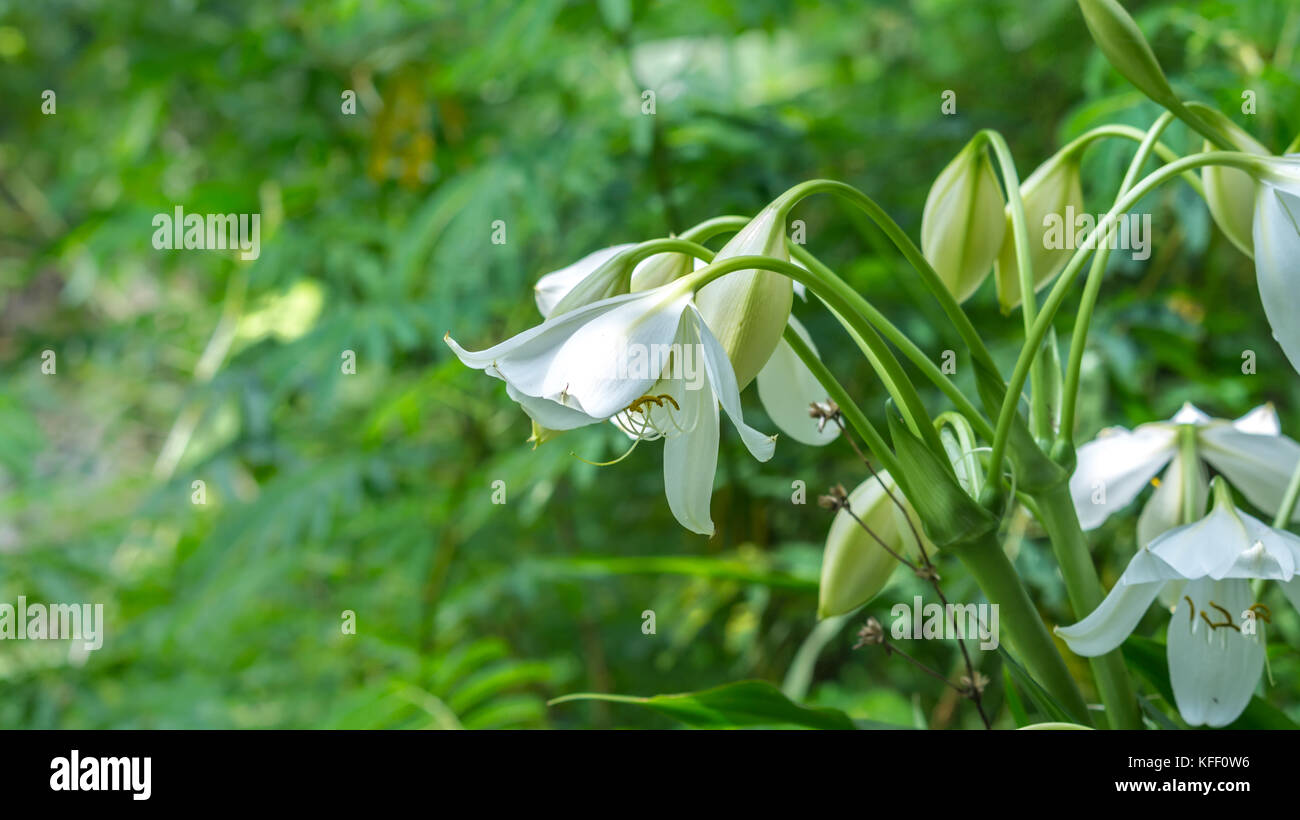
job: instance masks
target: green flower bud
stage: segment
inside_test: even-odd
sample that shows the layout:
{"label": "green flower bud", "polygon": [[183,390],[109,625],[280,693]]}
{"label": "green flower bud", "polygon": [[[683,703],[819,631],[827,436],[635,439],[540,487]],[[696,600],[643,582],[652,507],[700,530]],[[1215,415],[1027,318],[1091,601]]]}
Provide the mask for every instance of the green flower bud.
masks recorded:
{"label": "green flower bud", "polygon": [[[1222,166],[1205,166],[1202,170],[1205,196],[1210,212],[1216,223],[1232,243],[1250,258],[1254,257],[1253,228],[1257,183],[1248,172]],[[1221,113],[1207,106],[1197,103],[1188,103],[1187,107],[1209,121],[1228,137],[1233,146],[1240,151],[1270,157],[1271,151]],[[1211,151],[1217,149],[1207,140],[1202,150]]]}
{"label": "green flower bud", "polygon": [[[793,299],[793,283],[789,277],[769,271],[750,269],[727,274],[700,289],[696,295],[696,304],[708,327],[724,348],[733,365],[738,386],[742,390],[753,380],[772,355],[788,322]],[[715,256],[714,263],[738,256],[762,255],[789,262],[785,241],[783,214],[770,204],[736,234]]]}
{"label": "green flower bud", "polygon": [[1180,104],[1148,42],[1133,19],[1116,0],[1078,0],[1086,24],[1094,40],[1113,67],[1132,84],[1154,101],[1169,109],[1179,108]]}
{"label": "green flower bud", "polygon": [[[910,559],[918,554],[917,542],[903,512],[886,491],[886,486],[900,502],[906,504],[899,489],[887,472],[879,471],[880,480],[869,478],[852,491],[848,497],[849,511],[841,509],[834,516],[826,540],[819,591],[818,616],[823,618],[846,613],[870,601],[884,588],[899,562],[855,520],[854,515],[896,553]],[[915,515],[908,507],[908,514],[916,525]],[[926,549],[932,548],[927,540]]]}
{"label": "green flower bud", "polygon": [[[1084,213],[1079,158],[1076,154],[1069,156],[1057,155],[1038,168],[1021,186],[1021,195],[1024,205],[1036,291],[1049,283],[1066,265],[1074,252],[1071,242],[1055,242],[1060,247],[1049,247],[1047,222],[1054,215],[1069,232],[1074,229],[1067,213]],[[1003,313],[1009,313],[1021,303],[1020,275],[1009,204],[1005,216],[1006,224],[1005,235],[995,268],[995,280],[1000,305]]]}
{"label": "green flower bud", "polygon": [[987,151],[980,140],[970,142],[939,175],[929,191],[922,216],[921,247],[924,255],[958,301],[964,301],[974,293],[992,268],[1001,247],[1006,229],[1004,214],[1005,203]]}

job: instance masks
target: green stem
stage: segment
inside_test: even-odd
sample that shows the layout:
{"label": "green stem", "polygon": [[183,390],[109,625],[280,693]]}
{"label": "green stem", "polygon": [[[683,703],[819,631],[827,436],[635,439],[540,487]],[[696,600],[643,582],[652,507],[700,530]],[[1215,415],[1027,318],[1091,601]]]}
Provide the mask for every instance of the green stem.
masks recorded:
{"label": "green stem", "polygon": [[1259,157],[1239,152],[1209,152],[1187,156],[1162,167],[1146,177],[1129,191],[1098,223],[1069,261],[1052,288],[1041,309],[1016,362],[997,420],[990,461],[990,471],[1001,476],[1001,467],[1016,410],[1017,401],[1025,385],[1032,362],[1041,350],[1050,325],[1093,247],[1115,227],[1117,216],[1125,213],[1153,189],[1188,170],[1210,165],[1222,165],[1249,172],[1259,167],[1263,160]]}
{"label": "green stem", "polygon": [[626,250],[628,270],[637,263],[652,256],[667,252],[679,253],[699,258],[709,263],[714,256],[714,252],[702,245],[690,240],[679,238],[663,238],[641,242],[634,247]]}
{"label": "green stem", "polygon": [[[1133,126],[1114,124],[1097,127],[1081,135],[1065,145],[1050,159],[1048,163],[1063,161],[1072,154],[1084,150],[1094,142],[1102,138],[1115,137],[1127,139],[1140,144],[1146,140],[1147,132]],[[1153,148],[1154,154],[1167,164],[1180,158],[1180,154],[1161,142],[1156,142]],[[1194,174],[1187,172],[1182,176],[1203,200],[1204,190],[1200,178]]]}
{"label": "green stem", "polygon": [[[867,300],[863,297],[858,309],[880,334],[893,344],[941,391],[946,395],[974,427],[977,433],[987,441],[991,441],[993,436],[993,426],[972,402],[915,343]],[[833,271],[802,246],[787,241],[787,247],[796,259],[814,272],[827,278],[838,278]]]}
{"label": "green stem", "polygon": [[1298,499],[1300,495],[1300,462],[1299,460],[1288,484],[1281,504],[1273,522],[1273,527],[1277,529],[1285,529],[1290,521]]}
{"label": "green stem", "polygon": [[1012,649],[1036,680],[1081,724],[1092,725],[1086,705],[1064,661],[1012,565],[1003,551],[994,532],[951,549],[968,570],[990,602],[999,608],[999,623],[1005,626]]}
{"label": "green stem", "polygon": [[992,358],[969,318],[922,253],[897,223],[867,195],[850,185],[834,180],[819,179],[806,181],[791,188],[781,195],[786,214],[801,199],[817,193],[831,193],[845,199],[865,212],[884,233],[919,274],[924,285],[938,302],[968,348],[977,364],[984,366],[992,373],[998,372]]}
{"label": "green stem", "polygon": [[899,407],[910,429],[938,454],[943,452],[941,443],[916,389],[883,339],[863,316],[860,308],[865,300],[837,276],[826,277],[783,260],[762,256],[729,257],[687,277],[696,290],[711,281],[736,270],[761,269],[779,273],[801,282],[819,297],[846,325]]}
{"label": "green stem", "polygon": [[[1081,375],[1081,367],[1091,320],[1110,253],[1110,249],[1104,245],[1097,250],[1088,275],[1074,326],[1064,385],[1060,429],[1060,436],[1072,446],[1077,399]],[[1172,123],[1174,116],[1168,112],[1163,112],[1141,141],[1117,193],[1117,199],[1123,197],[1133,185],[1164,130]]]}
{"label": "green stem", "polygon": [[[1091,726],[1085,703],[1062,658],[1013,567],[997,542],[996,535],[992,533],[978,540],[965,543],[953,550],[991,603],[999,606],[999,623],[1005,625],[1011,645],[1031,673],[1080,723]],[[884,439],[845,389],[797,333],[787,326],[784,338],[837,404],[845,418],[891,475],[902,475],[901,468]]]}
{"label": "green stem", "polygon": [[[986,129],[977,134],[988,142],[999,164],[1011,214],[1012,227],[1022,300],[1022,312],[1026,337],[1033,327],[1037,310],[1036,293],[1028,229],[1019,177],[1010,150],[1002,136],[994,130]],[[1047,403],[1045,361],[1036,356],[1030,372],[1030,414],[1031,428],[1036,438],[1044,442],[1052,435]]]}
{"label": "green stem", "polygon": [[703,242],[719,234],[738,231],[751,221],[749,217],[725,215],[709,219],[683,231],[679,238],[696,242]]}
{"label": "green stem", "polygon": [[[1063,483],[1036,496],[1038,507],[1037,517],[1049,536],[1066,588],[1071,607],[1076,619],[1082,619],[1100,604],[1104,596],[1085,538],[1080,527],[1068,484]],[[1135,694],[1120,650],[1116,649],[1105,655],[1089,659],[1110,728],[1121,729],[1134,729],[1142,727]]]}

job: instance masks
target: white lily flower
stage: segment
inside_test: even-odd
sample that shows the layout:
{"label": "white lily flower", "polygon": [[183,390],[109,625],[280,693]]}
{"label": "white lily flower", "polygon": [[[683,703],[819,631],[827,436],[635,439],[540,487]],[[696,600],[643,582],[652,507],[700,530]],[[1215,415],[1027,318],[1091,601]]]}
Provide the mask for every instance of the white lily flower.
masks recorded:
{"label": "white lily flower", "polygon": [[736,379],[727,355],[702,319],[692,300],[696,279],[689,276],[656,288],[609,298],[562,313],[494,347],[478,352],[466,351],[448,336],[446,341],[463,363],[506,381],[508,393],[539,426],[551,430],[565,430],[613,419],[640,440],[666,438],[664,461],[666,495],[674,515],[688,529],[705,535],[714,532],[708,510],[717,458],[719,405],[732,421],[750,452],[762,462],[772,458],[775,439],[744,424]]}
{"label": "white lily flower", "polygon": [[1268,173],[1263,174],[1257,187],[1252,234],[1258,286],[1263,307],[1274,336],[1294,368],[1300,371],[1300,325],[1294,320],[1300,312],[1300,154],[1267,160]]}
{"label": "white lily flower", "polygon": [[1168,531],[1138,551],[1110,593],[1096,609],[1077,624],[1055,629],[1075,653],[1089,657],[1102,655],[1116,648],[1129,636],[1161,590],[1172,584],[1183,584],[1167,633],[1167,655],[1175,698],[1180,713],[1190,725],[1224,726],[1236,719],[1246,707],[1259,680],[1266,652],[1258,621],[1269,619],[1268,609],[1254,602],[1250,579],[1278,580],[1291,603],[1300,609],[1300,580],[1294,576],[1300,563],[1300,537],[1273,528],[1234,507],[1228,487],[1221,477],[1214,479],[1215,506],[1210,514],[1197,522]]}
{"label": "white lily flower", "polygon": [[[1225,476],[1254,506],[1271,513],[1279,509],[1287,484],[1300,456],[1300,444],[1281,434],[1279,420],[1271,405],[1262,405],[1233,422],[1211,418],[1188,403],[1168,421],[1143,424],[1131,431],[1121,428],[1105,429],[1095,440],[1078,448],[1076,469],[1069,484],[1082,529],[1091,530],[1101,525],[1110,515],[1127,506],[1153,478],[1168,466],[1138,522],[1138,544],[1143,546],[1190,515],[1197,516],[1203,510],[1207,491],[1203,461]],[[1194,428],[1197,458],[1193,464],[1184,464],[1179,445],[1179,427],[1187,424]],[[1182,487],[1193,481],[1197,509],[1184,512]],[[1300,522],[1300,510],[1293,519]]]}
{"label": "white lily flower", "polygon": [[[811,403],[825,401],[827,397],[825,389],[785,340],[780,338],[756,376],[758,396],[766,411],[780,431],[803,444],[813,446],[825,445],[836,438],[841,430],[837,424],[820,425],[808,414]],[[588,276],[601,275],[602,267],[622,251],[635,246],[618,245],[591,253],[578,262],[541,278],[535,288],[538,306],[544,317],[549,318],[563,299]],[[670,274],[683,255],[674,253],[655,254],[638,263],[631,275],[631,291],[636,292],[647,285],[663,285],[665,272]],[[753,238],[743,241],[733,241],[723,248],[715,261],[730,256],[760,254]],[[816,347],[806,329],[787,311],[786,319],[790,327],[816,352]],[[753,271],[742,271],[724,276],[721,282],[743,274],[751,284]],[[768,231],[773,220],[769,214],[758,225]],[[794,293],[805,299],[804,288],[795,282]],[[738,322],[728,318],[728,326],[739,333]],[[694,271],[706,266],[702,260],[694,259]],[[762,232],[747,225],[750,237]],[[770,288],[771,282],[759,280],[759,287]],[[544,432],[537,437],[539,441],[547,437]],[[624,430],[636,438],[635,430]],[[569,427],[550,427],[551,431]],[[540,427],[549,427],[538,420]]]}

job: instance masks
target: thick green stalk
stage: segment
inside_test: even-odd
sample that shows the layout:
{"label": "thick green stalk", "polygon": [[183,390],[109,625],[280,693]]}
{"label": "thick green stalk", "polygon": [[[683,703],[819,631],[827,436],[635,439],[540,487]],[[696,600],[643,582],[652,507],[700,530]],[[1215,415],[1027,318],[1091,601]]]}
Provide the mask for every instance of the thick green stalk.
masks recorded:
{"label": "thick green stalk", "polygon": [[[1081,529],[1068,485],[1064,483],[1037,495],[1038,518],[1048,535],[1066,587],[1067,594],[1076,619],[1082,619],[1100,604],[1104,596],[1085,537]],[[1110,728],[1121,729],[1134,729],[1142,727],[1135,694],[1120,650],[1116,649],[1105,655],[1089,659]]]}
{"label": "thick green stalk", "polygon": [[[1037,681],[1081,723],[1090,724],[1085,703],[1017,574],[998,543],[994,532],[979,539],[961,545],[951,550],[969,571],[990,602],[999,606],[999,624],[1005,626],[1013,650]],[[788,327],[783,337],[840,407],[845,418],[888,472],[896,476],[902,474],[897,459],[879,432],[866,417],[845,389],[798,334]]]}
{"label": "thick green stalk", "polygon": [[997,540],[996,531],[979,538],[951,549],[970,573],[991,603],[999,607],[999,624],[1004,626],[1012,649],[1033,677],[1081,724],[1092,725],[1084,700],[1064,661],[1014,569]]}

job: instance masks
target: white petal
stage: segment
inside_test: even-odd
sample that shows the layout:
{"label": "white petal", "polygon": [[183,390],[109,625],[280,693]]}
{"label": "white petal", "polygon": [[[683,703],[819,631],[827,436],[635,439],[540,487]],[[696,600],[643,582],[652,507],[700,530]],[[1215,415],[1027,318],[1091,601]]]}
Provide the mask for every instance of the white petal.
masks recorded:
{"label": "white petal", "polygon": [[768,436],[744,424],[735,375],[725,351],[694,307],[690,306],[687,314],[695,320],[695,325],[709,385],[753,456],[760,461],[767,461],[773,456],[775,445],[775,436]]}
{"label": "white petal", "polygon": [[1187,579],[1213,578],[1218,579],[1225,577],[1240,556],[1254,545],[1239,511],[1216,505],[1209,515],[1194,523],[1171,530],[1153,540],[1149,547],[1150,551],[1176,570],[1181,577]]}
{"label": "white petal", "polygon": [[[1175,454],[1160,483],[1142,511],[1137,524],[1137,540],[1140,547],[1149,546],[1154,539],[1188,520],[1199,519],[1204,513],[1209,488],[1204,466],[1196,459],[1188,471],[1180,455]],[[1195,509],[1184,515],[1184,484],[1189,480],[1195,487]]]}
{"label": "white petal", "polygon": [[1276,436],[1281,434],[1280,420],[1273,404],[1270,402],[1253,409],[1243,416],[1232,422],[1232,426],[1243,433],[1247,433]]}
{"label": "white petal", "polygon": [[[783,338],[771,357],[757,376],[757,391],[766,411],[780,430],[801,443],[814,446],[824,445],[835,439],[840,431],[837,424],[826,423],[818,433],[818,420],[809,415],[810,404],[827,400],[827,391]],[[805,328],[791,315],[789,319],[790,326],[816,354],[816,348]]]}
{"label": "white petal", "polygon": [[[1300,459],[1300,444],[1283,435],[1245,432],[1237,425],[1251,416],[1247,416],[1235,424],[1217,424],[1208,426],[1199,431],[1202,457],[1226,477],[1253,505],[1270,514],[1275,514],[1280,505],[1291,475]],[[1291,519],[1300,522],[1300,508]]]}
{"label": "white petal", "polygon": [[[1300,537],[1284,530],[1276,529],[1246,513],[1240,512],[1253,545],[1252,550],[1240,557],[1227,577],[1250,578],[1265,578],[1289,582],[1300,567]],[[1257,554],[1261,548],[1265,554]]]}
{"label": "white petal", "polygon": [[569,430],[595,423],[602,420],[590,416],[580,410],[547,399],[528,396],[520,392],[507,382],[507,392],[510,398],[519,404],[526,414],[540,426],[555,431]]}
{"label": "white petal", "polygon": [[610,418],[646,392],[658,379],[661,371],[651,366],[671,346],[690,298],[690,291],[674,284],[657,289],[614,297],[564,313],[485,351],[467,352],[448,337],[447,341],[463,362],[509,382],[522,394],[553,400],[581,410],[594,418]]}
{"label": "white petal", "polygon": [[1130,503],[1171,458],[1175,452],[1176,430],[1165,424],[1150,424],[1141,426],[1131,432],[1120,428],[1105,431],[1094,440],[1080,447],[1077,453],[1077,467],[1070,481],[1070,488],[1082,528],[1088,530],[1098,527],[1113,513]]}
{"label": "white petal", "polygon": [[710,504],[718,454],[719,426],[717,403],[707,383],[699,389],[681,391],[679,422],[686,432],[668,436],[664,446],[664,470],[665,492],[671,510],[678,521],[690,531],[710,536],[715,532],[710,513]]}
{"label": "white petal", "polygon": [[1180,409],[1169,421],[1174,424],[1195,424],[1197,425],[1209,423],[1212,419],[1209,415],[1200,410],[1190,403],[1185,402]]}
{"label": "white petal", "polygon": [[1246,635],[1227,626],[1212,629],[1201,615],[1202,610],[1214,623],[1224,623],[1227,617],[1211,605],[1211,601],[1227,610],[1233,623],[1241,625],[1241,614],[1254,602],[1249,583],[1243,580],[1213,581],[1207,579],[1189,583],[1184,593],[1195,605],[1194,609],[1185,598],[1180,601],[1170,623],[1167,636],[1167,655],[1176,704],[1183,719],[1190,725],[1224,726],[1236,719],[1248,704],[1262,672],[1265,651],[1259,635]]}
{"label": "white petal", "polygon": [[541,277],[534,287],[536,303],[543,317],[548,319],[555,306],[570,290],[604,263],[620,252],[634,246],[634,243],[625,243],[592,252],[570,265]]}
{"label": "white petal", "polygon": [[1285,192],[1268,184],[1260,184],[1258,188],[1253,233],[1257,279],[1262,305],[1274,335],[1293,367],[1300,371],[1300,322],[1295,321],[1300,312],[1300,196]]}
{"label": "white petal", "polygon": [[1123,575],[1147,580],[1134,582],[1123,577],[1094,611],[1074,625],[1056,628],[1056,633],[1061,636],[1075,653],[1087,657],[1102,655],[1116,648],[1130,635],[1165,583],[1159,576],[1171,579],[1175,573],[1146,550],[1139,550]]}

